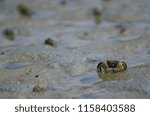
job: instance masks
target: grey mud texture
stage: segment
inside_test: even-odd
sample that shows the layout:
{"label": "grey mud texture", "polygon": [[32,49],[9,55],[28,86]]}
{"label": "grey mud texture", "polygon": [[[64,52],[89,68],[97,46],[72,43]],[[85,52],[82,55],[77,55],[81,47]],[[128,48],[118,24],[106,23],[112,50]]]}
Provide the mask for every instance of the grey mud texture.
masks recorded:
{"label": "grey mud texture", "polygon": [[[84,99],[95,98],[93,99],[106,98],[110,98],[114,99],[121,98],[150,98],[150,17],[150,0],[111,0],[107,1],[103,0],[67,0],[64,3],[59,0],[1,0],[0,3],[0,77],[0,98],[10,99],[11,98],[19,99],[24,98],[30,98],[57,99],[62,98],[71,99],[75,98]],[[122,60],[126,62],[128,66],[128,70],[119,73],[104,75],[103,77],[99,77],[96,71],[97,64],[102,61],[106,61],[107,60]],[[6,28],[12,29],[14,33],[14,38],[10,41],[3,32]],[[18,4],[26,4],[31,11],[22,11],[22,15],[17,8]],[[50,37],[57,44],[56,48],[50,45],[45,45],[45,40]],[[93,9],[97,8],[99,13],[93,14]],[[97,21],[97,15],[98,17],[98,24]]]}

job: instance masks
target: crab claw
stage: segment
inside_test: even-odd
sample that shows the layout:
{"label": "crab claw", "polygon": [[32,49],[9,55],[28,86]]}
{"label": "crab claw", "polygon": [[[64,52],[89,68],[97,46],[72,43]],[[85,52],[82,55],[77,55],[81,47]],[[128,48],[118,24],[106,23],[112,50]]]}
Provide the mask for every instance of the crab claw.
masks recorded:
{"label": "crab claw", "polygon": [[118,62],[118,64],[116,66],[116,68],[114,68],[113,72],[118,72],[123,71],[127,69],[127,64],[123,61],[122,61]]}
{"label": "crab claw", "polygon": [[109,65],[108,67],[107,63],[101,62],[97,65],[97,71],[102,73],[106,73],[110,72]]}

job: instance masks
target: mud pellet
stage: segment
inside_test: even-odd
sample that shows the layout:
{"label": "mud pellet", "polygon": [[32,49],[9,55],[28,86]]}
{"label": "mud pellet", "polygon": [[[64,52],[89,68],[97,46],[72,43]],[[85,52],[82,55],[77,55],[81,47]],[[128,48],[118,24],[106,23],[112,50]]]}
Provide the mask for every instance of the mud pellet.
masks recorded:
{"label": "mud pellet", "polygon": [[45,45],[49,45],[53,47],[56,47],[57,46],[55,41],[50,38],[47,38],[45,41]]}
{"label": "mud pellet", "polygon": [[13,40],[15,39],[15,35],[13,30],[10,28],[6,28],[5,30],[4,28],[3,34],[7,39],[12,41]]}
{"label": "mud pellet", "polygon": [[92,10],[95,22],[95,24],[97,24],[101,23],[102,19],[102,14],[101,10],[97,7],[93,8]]}
{"label": "mud pellet", "polygon": [[127,28],[121,28],[119,33],[124,36],[128,35],[129,33],[129,29]]}
{"label": "mud pellet", "polygon": [[20,15],[28,17],[31,17],[33,14],[32,10],[31,10],[27,4],[21,3],[19,5],[18,3],[17,9],[20,14]]}
{"label": "mud pellet", "polygon": [[45,89],[39,86],[34,86],[33,88],[33,92],[41,92],[45,90]]}

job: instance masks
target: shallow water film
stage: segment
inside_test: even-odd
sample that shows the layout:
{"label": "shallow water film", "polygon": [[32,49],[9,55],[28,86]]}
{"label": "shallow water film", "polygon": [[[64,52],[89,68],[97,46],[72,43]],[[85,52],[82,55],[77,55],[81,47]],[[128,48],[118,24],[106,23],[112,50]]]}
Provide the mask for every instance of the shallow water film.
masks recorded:
{"label": "shallow water film", "polygon": [[[70,0],[0,0],[0,98],[10,99],[8,98],[23,99],[41,98],[48,99],[58,99],[62,98],[67,99],[101,99],[106,98],[110,99],[127,98],[133,99],[137,98],[146,99],[150,98],[150,19],[150,4],[149,0]],[[101,74],[97,73],[97,63],[112,60],[125,61],[128,67],[127,70],[116,73]]]}

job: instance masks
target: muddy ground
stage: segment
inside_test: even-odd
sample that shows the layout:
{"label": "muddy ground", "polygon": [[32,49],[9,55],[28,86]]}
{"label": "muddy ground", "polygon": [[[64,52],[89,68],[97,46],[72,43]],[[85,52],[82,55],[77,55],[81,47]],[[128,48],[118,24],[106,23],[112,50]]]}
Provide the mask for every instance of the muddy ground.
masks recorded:
{"label": "muddy ground", "polygon": [[[41,98],[58,99],[63,98],[67,99],[69,98],[73,99],[80,98],[78,99],[101,98],[110,98],[114,99],[121,98],[150,98],[150,20],[150,4],[149,0],[0,0],[0,98],[13,98],[18,99],[25,98]],[[96,70],[97,65],[99,62],[109,60],[122,60],[127,62],[128,68],[126,71],[99,77]],[[31,16],[26,13],[20,13],[17,8],[19,4],[25,4],[32,11]],[[44,44],[47,38],[51,38],[56,44],[56,46]],[[8,37],[4,30],[10,28],[13,32],[13,38]],[[95,13],[93,9],[97,8],[100,13]],[[122,33],[122,28],[126,29]],[[98,22],[97,19],[97,14],[98,16]]]}

